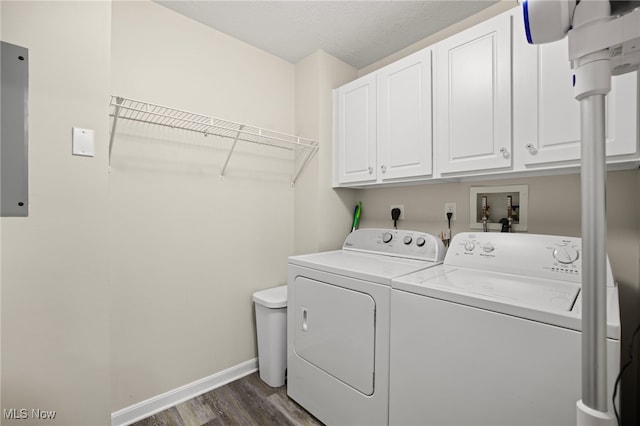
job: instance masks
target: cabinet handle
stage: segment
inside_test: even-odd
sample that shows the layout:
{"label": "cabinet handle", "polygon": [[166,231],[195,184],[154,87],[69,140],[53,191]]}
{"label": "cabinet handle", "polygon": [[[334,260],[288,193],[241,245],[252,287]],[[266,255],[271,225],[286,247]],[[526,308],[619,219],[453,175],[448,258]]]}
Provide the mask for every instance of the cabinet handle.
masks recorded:
{"label": "cabinet handle", "polygon": [[533,155],[537,154],[537,150],[533,144],[530,143],[525,146],[527,150],[528,150],[531,155]]}
{"label": "cabinet handle", "polygon": [[373,172],[373,167],[370,166],[368,169],[369,174],[371,175]]}
{"label": "cabinet handle", "polygon": [[382,165],[381,168],[382,173],[386,173],[386,166],[384,165]]}
{"label": "cabinet handle", "polygon": [[505,159],[509,158],[510,154],[508,150],[504,147],[501,147],[499,150],[499,151]]}

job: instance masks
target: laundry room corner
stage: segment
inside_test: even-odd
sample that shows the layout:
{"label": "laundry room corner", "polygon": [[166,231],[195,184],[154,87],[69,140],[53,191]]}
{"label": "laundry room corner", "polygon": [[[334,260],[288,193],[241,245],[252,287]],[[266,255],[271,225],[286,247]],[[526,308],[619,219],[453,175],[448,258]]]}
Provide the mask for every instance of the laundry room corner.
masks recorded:
{"label": "laundry room corner", "polygon": [[[255,315],[251,296],[254,292],[286,283],[286,257],[292,253],[294,190],[291,186],[292,151],[240,141],[234,148],[232,139],[124,120],[117,125],[112,149],[109,195],[109,275],[111,290],[112,413],[119,411],[239,365],[256,358]],[[282,132],[294,133],[295,77],[294,65],[168,9],[155,1],[118,1],[113,3],[111,94]]]}
{"label": "laundry room corner", "polygon": [[[538,5],[612,9],[550,43],[532,44],[527,0],[408,1],[0,0],[0,194],[0,425],[113,426],[160,424],[396,425],[401,424],[576,424],[576,401],[591,409],[587,394],[596,389],[601,412],[619,425],[640,425],[640,289],[640,73],[636,68],[640,1],[537,1]],[[610,85],[598,86],[597,120],[581,114],[580,70],[594,57]],[[575,47],[585,43],[608,49],[575,60]],[[590,163],[591,146],[605,157],[606,169]],[[592,203],[588,180],[607,184]]]}
{"label": "laundry room corner", "polygon": [[294,216],[294,254],[300,254],[340,248],[346,235],[350,232],[353,208],[357,201],[359,191],[351,189],[333,189],[331,184],[333,169],[333,105],[332,90],[356,77],[357,70],[320,49],[296,64],[296,132],[319,142],[319,150],[295,185]]}

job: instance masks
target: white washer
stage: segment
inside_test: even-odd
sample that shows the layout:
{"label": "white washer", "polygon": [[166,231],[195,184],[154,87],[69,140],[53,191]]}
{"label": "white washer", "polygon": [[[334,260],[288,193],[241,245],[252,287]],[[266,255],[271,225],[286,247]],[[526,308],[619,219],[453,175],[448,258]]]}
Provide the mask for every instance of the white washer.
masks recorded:
{"label": "white washer", "polygon": [[354,425],[388,425],[389,331],[390,279],[412,272],[440,264],[444,256],[443,242],[429,234],[411,231],[376,229],[360,229],[348,235],[341,250],[290,257],[288,268],[288,365],[287,394],[325,424]]}
{"label": "white washer", "polygon": [[[496,233],[463,233],[453,239],[443,265],[401,277],[392,282],[391,308],[390,383],[390,425],[576,425],[576,402],[581,399],[581,242],[579,238],[539,235]],[[620,329],[618,291],[607,262],[607,377],[610,401],[619,367]]]}

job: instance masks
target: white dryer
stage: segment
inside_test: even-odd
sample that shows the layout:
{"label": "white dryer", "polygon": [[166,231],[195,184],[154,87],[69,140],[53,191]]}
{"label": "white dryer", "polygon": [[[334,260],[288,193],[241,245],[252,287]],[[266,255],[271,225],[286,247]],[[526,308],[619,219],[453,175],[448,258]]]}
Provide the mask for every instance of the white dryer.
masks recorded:
{"label": "white dryer", "polygon": [[413,231],[377,229],[360,229],[348,235],[341,250],[289,257],[288,268],[287,394],[326,425],[388,425],[389,345],[389,311],[391,279],[406,274],[440,264],[444,256],[444,247],[441,241],[432,235]]}
{"label": "white dryer", "polygon": [[[500,233],[463,233],[453,239],[443,265],[394,279],[391,298],[390,405],[390,425],[576,425],[576,402],[581,399],[581,239],[556,236]],[[607,340],[607,377],[610,401],[619,367],[620,323],[619,316],[618,290],[607,263]]]}

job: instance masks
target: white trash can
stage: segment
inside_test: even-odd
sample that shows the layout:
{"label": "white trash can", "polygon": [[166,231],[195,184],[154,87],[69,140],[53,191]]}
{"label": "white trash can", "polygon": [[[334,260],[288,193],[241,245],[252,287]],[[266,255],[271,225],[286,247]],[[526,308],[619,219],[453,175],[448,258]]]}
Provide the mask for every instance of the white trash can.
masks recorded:
{"label": "white trash can", "polygon": [[258,351],[258,365],[260,378],[271,387],[279,387],[285,384],[287,337],[286,325],[287,321],[287,285],[286,285],[255,292],[253,296],[256,310],[256,320]]}

